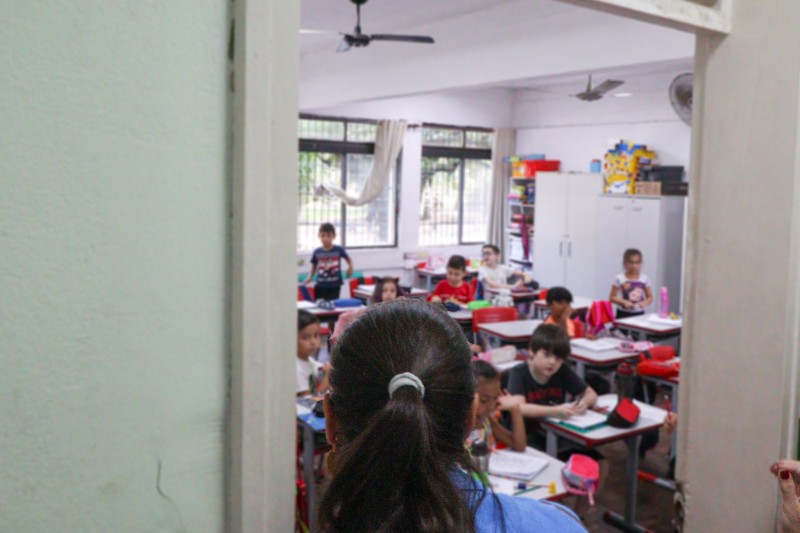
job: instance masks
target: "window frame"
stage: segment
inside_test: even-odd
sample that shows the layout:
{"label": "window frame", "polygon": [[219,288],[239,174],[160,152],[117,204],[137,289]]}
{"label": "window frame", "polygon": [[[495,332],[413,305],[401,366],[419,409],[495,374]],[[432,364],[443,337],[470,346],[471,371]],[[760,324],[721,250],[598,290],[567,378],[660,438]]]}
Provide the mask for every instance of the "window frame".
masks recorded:
{"label": "window frame", "polygon": [[[305,152],[316,152],[335,153],[342,156],[342,182],[339,186],[346,191],[347,185],[347,154],[369,154],[374,155],[375,147],[375,142],[348,141],[348,124],[377,124],[377,120],[325,116],[300,113],[297,120],[318,120],[343,122],[344,126],[344,140],[333,140],[298,138],[298,153]],[[402,158],[403,152],[401,149],[395,167],[395,199],[393,208],[394,212],[394,234],[393,243],[383,245],[355,246],[348,245],[346,241],[347,217],[347,206],[344,202],[340,202],[340,210],[341,224],[338,230],[341,246],[349,250],[391,249],[399,247],[399,225]],[[298,250],[298,253],[309,253],[313,250]]]}
{"label": "window frame", "polygon": [[[431,145],[422,144],[421,157],[444,157],[460,160],[458,194],[458,236],[457,243],[451,244],[444,244],[440,243],[423,245],[418,242],[419,246],[431,247],[452,246],[460,246],[482,244],[484,240],[464,242],[463,238],[464,208],[464,196],[466,160],[492,160],[492,150],[483,148],[470,148],[466,147],[467,137],[467,132],[495,133],[494,128],[464,127],[427,123],[423,123],[422,128],[448,129],[462,132],[462,147],[450,147]],[[420,172],[420,181],[423,177]],[[422,190],[421,184],[420,195]]]}

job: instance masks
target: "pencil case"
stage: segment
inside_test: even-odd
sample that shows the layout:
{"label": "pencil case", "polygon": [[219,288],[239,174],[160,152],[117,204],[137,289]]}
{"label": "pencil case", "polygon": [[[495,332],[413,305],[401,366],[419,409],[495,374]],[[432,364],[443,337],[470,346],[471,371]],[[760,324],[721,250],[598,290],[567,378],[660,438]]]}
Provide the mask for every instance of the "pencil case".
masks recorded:
{"label": "pencil case", "polygon": [[612,412],[608,416],[608,424],[613,427],[622,428],[628,428],[632,426],[638,421],[640,414],[640,409],[633,401],[628,398],[623,397]]}

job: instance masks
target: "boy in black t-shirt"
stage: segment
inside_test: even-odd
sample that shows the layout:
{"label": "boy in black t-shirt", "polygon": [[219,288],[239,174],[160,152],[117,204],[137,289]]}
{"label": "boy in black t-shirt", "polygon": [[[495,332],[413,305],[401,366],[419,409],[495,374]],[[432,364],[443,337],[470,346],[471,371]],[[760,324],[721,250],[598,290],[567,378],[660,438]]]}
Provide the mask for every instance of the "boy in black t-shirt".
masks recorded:
{"label": "boy in black t-shirt", "polygon": [[[508,389],[520,405],[525,420],[529,444],[542,449],[544,440],[538,430],[537,418],[552,417],[567,419],[574,415],[580,415],[595,404],[598,395],[569,366],[564,364],[571,351],[568,334],[561,327],[551,324],[542,324],[534,331],[529,346],[531,354],[527,363],[518,365],[510,371]],[[566,403],[568,393],[573,399],[570,403]]]}

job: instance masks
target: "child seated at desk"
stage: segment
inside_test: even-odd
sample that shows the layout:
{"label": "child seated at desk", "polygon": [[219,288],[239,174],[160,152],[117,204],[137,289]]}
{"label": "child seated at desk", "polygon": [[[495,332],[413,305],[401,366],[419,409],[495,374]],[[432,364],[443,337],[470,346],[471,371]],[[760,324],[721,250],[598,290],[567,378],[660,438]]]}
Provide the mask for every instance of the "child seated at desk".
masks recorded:
{"label": "child seated at desk", "polygon": [[472,286],[464,281],[466,274],[466,259],[460,255],[454,255],[449,258],[446,268],[446,279],[439,282],[428,300],[437,303],[444,303],[449,302],[461,305],[468,303],[474,299]]}
{"label": "child seated at desk", "polygon": [[652,303],[653,299],[652,285],[648,277],[641,273],[643,258],[642,253],[637,249],[631,248],[624,251],[623,258],[624,273],[618,274],[613,281],[609,299],[613,303],[617,304],[616,319],[625,318],[644,314],[646,307]]}
{"label": "child seated at desk", "polygon": [[[373,293],[372,302],[377,303],[393,301],[406,294],[399,284],[399,278],[391,277],[383,277],[376,280],[375,288]],[[366,308],[359,308],[342,313],[336,321],[330,340],[331,346],[337,340],[346,327],[366,311]]]}
{"label": "child seated at desk", "polygon": [[320,323],[316,316],[305,310],[298,310],[298,326],[296,370],[297,378],[296,390],[297,396],[315,395],[328,389],[328,373],[331,366],[327,363],[323,365],[317,362],[313,357],[320,348]]}
{"label": "child seated at desk", "polygon": [[[482,360],[473,360],[472,364],[477,383],[477,396],[478,402],[473,429],[466,440],[468,448],[475,440],[483,440],[489,445],[489,449],[493,450],[497,441],[518,452],[526,451],[526,437],[524,420],[521,411],[519,402],[513,400],[507,391],[501,394],[501,385],[499,373],[490,363]],[[498,417],[500,411],[506,411],[510,414],[512,429],[510,430],[500,424]]]}
{"label": "child seated at desk", "polygon": [[[541,324],[534,332],[529,343],[530,357],[526,364],[520,364],[510,370],[508,389],[515,399],[506,401],[519,403],[526,422],[528,443],[540,449],[544,449],[545,439],[539,431],[538,418],[553,417],[567,420],[570,416],[583,414],[596,403],[597,395],[565,362],[571,352],[569,338],[564,329],[553,324]],[[577,400],[566,404],[567,393]]]}
{"label": "child seated at desk", "polygon": [[575,338],[582,338],[585,336],[583,323],[570,317],[572,313],[571,304],[573,300],[573,296],[569,290],[563,287],[553,287],[548,290],[546,298],[549,314],[543,324],[551,324],[559,326],[566,332],[570,339]]}
{"label": "child seated at desk", "polygon": [[500,249],[496,245],[490,244],[485,244],[482,248],[482,264],[479,270],[478,278],[485,288],[495,289],[508,288],[513,289],[521,287],[532,281],[529,275],[521,270],[513,268],[509,266],[500,264]]}

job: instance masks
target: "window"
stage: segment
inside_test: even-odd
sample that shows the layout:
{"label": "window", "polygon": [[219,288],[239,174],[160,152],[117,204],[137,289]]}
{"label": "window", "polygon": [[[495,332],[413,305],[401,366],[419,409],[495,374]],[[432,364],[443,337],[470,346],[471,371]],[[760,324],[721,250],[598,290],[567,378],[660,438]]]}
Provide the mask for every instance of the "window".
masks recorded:
{"label": "window", "polygon": [[374,122],[300,116],[299,125],[298,251],[309,251],[319,246],[318,233],[319,224],[330,221],[337,228],[337,243],[349,248],[386,247],[396,246],[396,231],[398,168],[394,172],[386,189],[375,201],[363,206],[347,206],[336,197],[322,191],[321,184],[331,184],[343,188],[350,194],[359,194],[371,172],[377,126]]}
{"label": "window", "polygon": [[434,126],[424,126],[422,133],[422,156],[419,245],[427,246],[482,243],[486,237],[489,214],[489,203],[492,173],[491,152],[493,133],[489,130],[483,130]]}

